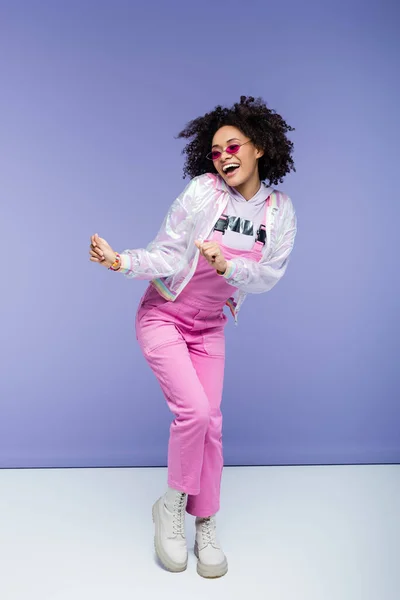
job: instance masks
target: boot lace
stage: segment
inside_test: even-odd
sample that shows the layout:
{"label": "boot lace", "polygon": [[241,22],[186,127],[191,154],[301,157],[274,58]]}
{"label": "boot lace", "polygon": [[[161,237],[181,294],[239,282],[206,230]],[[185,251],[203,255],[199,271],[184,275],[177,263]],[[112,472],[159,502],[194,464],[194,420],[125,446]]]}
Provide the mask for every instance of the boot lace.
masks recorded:
{"label": "boot lace", "polygon": [[185,525],[185,494],[181,493],[175,500],[174,506],[173,517],[173,535],[180,535],[185,538],[184,523]]}
{"label": "boot lace", "polygon": [[218,547],[216,536],[216,532],[212,518],[208,517],[209,518],[204,518],[201,522],[201,531],[203,539],[204,544],[208,545],[209,544],[213,545],[214,547]]}

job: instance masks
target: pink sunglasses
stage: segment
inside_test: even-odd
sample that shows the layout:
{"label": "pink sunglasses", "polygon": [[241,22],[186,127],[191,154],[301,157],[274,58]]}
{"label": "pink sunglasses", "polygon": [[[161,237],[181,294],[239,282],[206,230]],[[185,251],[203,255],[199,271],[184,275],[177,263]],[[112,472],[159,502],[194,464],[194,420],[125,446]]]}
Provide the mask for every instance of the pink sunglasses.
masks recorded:
{"label": "pink sunglasses", "polygon": [[[250,142],[252,140],[247,140],[249,141],[242,143],[244,144],[237,144],[239,143],[232,144],[225,148],[224,152],[225,151],[229,154],[233,155],[238,153],[241,147],[242,146]],[[218,160],[222,155],[222,151],[216,150],[212,151],[206,155],[206,158],[213,161]]]}

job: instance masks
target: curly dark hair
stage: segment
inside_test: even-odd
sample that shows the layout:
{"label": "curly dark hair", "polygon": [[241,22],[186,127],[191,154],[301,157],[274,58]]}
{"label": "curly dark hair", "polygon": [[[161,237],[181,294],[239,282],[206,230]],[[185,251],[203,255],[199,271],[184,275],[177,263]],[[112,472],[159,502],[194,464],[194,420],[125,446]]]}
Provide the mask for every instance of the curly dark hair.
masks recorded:
{"label": "curly dark hair", "polygon": [[177,138],[193,138],[183,149],[182,154],[186,154],[183,178],[187,175],[191,178],[207,173],[217,173],[213,162],[207,159],[206,155],[211,149],[212,140],[214,135],[219,128],[226,125],[235,126],[245,135],[250,138],[256,148],[264,151],[264,155],[258,160],[259,176],[261,181],[268,180],[269,184],[278,184],[291,170],[295,171],[294,163],[292,158],[293,144],[287,137],[287,132],[294,130],[282,117],[273,110],[268,108],[262,98],[257,98],[241,96],[240,103],[235,103],[230,109],[218,105],[210,112],[189,122],[183,130],[178,134]]}

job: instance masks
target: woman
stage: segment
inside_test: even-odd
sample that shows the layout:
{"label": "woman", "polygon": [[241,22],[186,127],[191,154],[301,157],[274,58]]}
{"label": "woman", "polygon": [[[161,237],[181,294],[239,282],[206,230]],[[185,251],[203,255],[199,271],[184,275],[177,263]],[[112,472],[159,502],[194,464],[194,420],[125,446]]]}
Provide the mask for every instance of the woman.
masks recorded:
{"label": "woman", "polygon": [[137,338],[144,355],[159,382],[174,419],[171,424],[168,451],[168,490],[152,507],[155,526],[155,549],[166,569],[176,572],[186,569],[188,556],[185,533],[185,511],[196,517],[195,553],[198,559],[197,570],[204,577],[220,577],[228,571],[227,561],[217,538],[215,517],[220,505],[220,486],[223,464],[221,403],[224,368],[224,329],[227,319],[223,312],[224,305],[228,303],[235,320],[247,293],[268,292],[285,273],[296,233],[296,215],[290,198],[269,186],[279,183],[295,167],[292,158],[293,143],[287,139],[287,132],[294,130],[261,100],[242,96],[240,102],[229,108],[218,106],[211,112],[190,122],[178,137],[191,139],[183,151],[186,155],[184,174],[191,176],[191,181],[171,206],[158,234],[146,249],[126,250],[120,254],[115,252],[106,241],[96,234],[91,237],[90,260],[132,278],[151,281],[140,303],[136,317]]}

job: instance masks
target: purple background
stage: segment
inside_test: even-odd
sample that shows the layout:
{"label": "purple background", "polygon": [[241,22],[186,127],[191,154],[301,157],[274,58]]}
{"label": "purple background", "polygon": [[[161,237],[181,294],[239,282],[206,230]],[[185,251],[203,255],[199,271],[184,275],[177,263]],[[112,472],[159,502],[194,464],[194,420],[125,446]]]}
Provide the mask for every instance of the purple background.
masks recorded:
{"label": "purple background", "polygon": [[293,125],[297,171],[279,187],[293,198],[298,217],[298,236],[287,274],[271,293],[247,297],[237,327],[228,324],[226,381],[223,404],[225,464],[299,464],[400,462],[399,289],[398,244],[399,201],[398,186],[399,93],[399,10],[394,2],[315,1],[185,2],[60,1],[15,1],[1,2],[0,61],[0,166],[2,281],[1,305],[0,467],[165,465],[170,415],[157,383],[140,352],[134,334],[134,314],[146,282],[126,279],[88,261],[89,236],[98,231],[116,250],[145,246],[157,231],[169,205],[183,188],[181,142],[173,139],[186,122],[220,104],[231,104],[243,94],[261,95]]}

